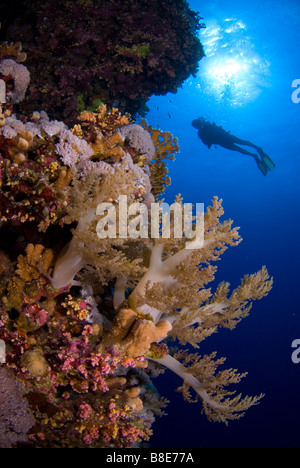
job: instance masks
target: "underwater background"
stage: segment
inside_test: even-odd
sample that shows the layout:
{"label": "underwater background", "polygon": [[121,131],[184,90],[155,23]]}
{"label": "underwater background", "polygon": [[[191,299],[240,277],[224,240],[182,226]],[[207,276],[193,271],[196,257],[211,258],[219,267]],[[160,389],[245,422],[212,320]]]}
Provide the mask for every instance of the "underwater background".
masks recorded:
{"label": "underwater background", "polygon": [[[202,405],[185,402],[180,394],[174,391],[182,383],[181,379],[167,369],[164,374],[155,379],[154,384],[160,396],[169,399],[165,417],[157,418],[153,426],[153,434],[146,446],[152,448],[295,448],[299,447],[299,419],[300,415],[299,380],[300,365],[292,362],[293,340],[300,340],[300,325],[298,300],[299,260],[299,160],[299,119],[300,105],[292,101],[294,80],[300,79],[300,36],[299,32],[300,6],[299,0],[272,0],[247,2],[243,0],[189,0],[189,7],[200,14],[206,26],[196,32],[204,48],[205,57],[201,59],[196,76],[191,75],[175,93],[152,97],[146,102],[149,109],[136,123],[145,118],[150,126],[169,132],[178,139],[180,153],[176,153],[176,162],[167,162],[172,182],[164,194],[165,201],[171,204],[179,193],[185,203],[204,203],[207,208],[214,196],[222,198],[226,219],[231,218],[240,229],[243,242],[223,255],[212,288],[213,292],[221,281],[229,282],[232,290],[238,286],[242,276],[257,272],[265,264],[274,281],[273,289],[263,300],[255,302],[249,316],[232,331],[223,328],[200,344],[199,354],[205,356],[217,349],[217,357],[226,356],[226,367],[249,373],[237,387],[237,393],[253,395],[266,394],[259,405],[252,407],[239,421],[230,421],[228,426],[211,422],[202,413]],[[248,140],[262,148],[276,164],[276,168],[264,176],[258,169],[253,158],[212,145],[210,150],[202,143],[191,121],[202,116],[240,138]],[[120,55],[135,54],[141,60],[149,55],[149,49],[127,49],[119,46]],[[134,105],[135,88],[123,85]],[[47,94],[37,82],[37,89],[51,101],[51,91]],[[43,61],[32,53],[31,59],[43,67]],[[78,105],[84,106],[84,93],[78,95]],[[57,104],[56,110],[59,115],[67,106]],[[135,38],[133,29],[126,32],[128,37]],[[113,88],[106,93],[111,98]],[[66,82],[74,77],[66,75]],[[115,101],[122,104],[121,98]]]}
{"label": "underwater background", "polygon": [[[204,202],[206,206],[214,195],[223,198],[226,218],[230,216],[239,227],[243,242],[237,247],[226,252],[218,269],[217,280],[223,279],[236,286],[239,278],[247,272],[252,273],[265,264],[274,279],[274,286],[268,297],[255,304],[249,316],[234,331],[222,330],[208,338],[199,348],[202,355],[218,348],[218,356],[227,356],[226,365],[249,373],[238,389],[243,393],[266,393],[259,406],[252,408],[242,420],[230,422],[228,426],[207,422],[198,405],[183,402],[181,395],[174,393],[174,387],[180,385],[180,379],[168,372],[156,381],[156,386],[170,401],[167,411],[168,416],[156,421],[150,446],[155,448],[172,447],[188,448],[257,447],[299,447],[300,385],[300,366],[292,362],[292,341],[300,338],[299,293],[299,237],[300,165],[299,154],[300,132],[300,106],[292,102],[292,82],[300,77],[300,36],[299,32],[300,6],[298,0],[278,0],[252,1],[222,0],[208,1],[192,0],[188,3],[193,10],[199,11],[207,28],[199,32],[207,56],[201,60],[197,76],[189,78],[175,94],[151,98],[148,104],[151,109],[146,117],[150,124],[172,132],[179,140],[180,152],[169,168],[172,182],[164,197],[170,204],[176,194],[181,193],[185,202]],[[252,158],[219,147],[208,149],[199,139],[190,122],[200,116],[204,117],[236,135],[260,146],[275,162],[277,167],[265,177],[261,174]]]}

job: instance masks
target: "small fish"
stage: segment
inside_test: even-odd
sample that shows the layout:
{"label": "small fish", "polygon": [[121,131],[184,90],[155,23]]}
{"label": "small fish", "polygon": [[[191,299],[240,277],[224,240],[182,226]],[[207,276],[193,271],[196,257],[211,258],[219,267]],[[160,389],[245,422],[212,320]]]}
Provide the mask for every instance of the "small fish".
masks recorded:
{"label": "small fish", "polygon": [[170,119],[171,117],[171,115],[168,111],[168,115]]}

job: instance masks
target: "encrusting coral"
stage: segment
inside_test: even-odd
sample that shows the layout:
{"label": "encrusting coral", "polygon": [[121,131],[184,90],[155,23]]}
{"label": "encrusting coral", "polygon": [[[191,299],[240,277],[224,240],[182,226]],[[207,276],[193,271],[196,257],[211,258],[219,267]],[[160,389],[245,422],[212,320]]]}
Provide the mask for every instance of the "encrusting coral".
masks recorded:
{"label": "encrusting coral", "polygon": [[[167,185],[165,165],[153,173],[153,162],[161,163],[178,150],[177,142],[171,135],[134,122],[116,109],[101,105],[96,112],[84,111],[72,130],[60,121],[52,121],[44,111],[21,117],[9,111],[0,130],[0,237],[1,241],[0,262],[0,340],[5,346],[5,355],[1,361],[0,379],[14,380],[21,389],[16,395],[17,409],[25,408],[23,427],[18,437],[6,428],[0,441],[3,446],[36,447],[134,447],[150,438],[155,415],[162,415],[167,402],[155,392],[151,379],[164,368],[170,369],[183,379],[181,390],[186,400],[200,399],[205,413],[210,420],[226,422],[241,417],[248,408],[258,403],[262,395],[252,397],[237,395],[230,388],[245,376],[232,369],[217,371],[225,358],[217,358],[215,351],[207,357],[172,348],[171,343],[189,344],[197,348],[200,342],[222,327],[233,328],[248,314],[253,301],[265,297],[273,285],[265,266],[258,273],[244,276],[239,287],[230,293],[228,283],[222,282],[213,293],[211,285],[215,277],[217,261],[228,247],[238,245],[241,239],[231,220],[222,222],[222,201],[215,197],[202,218],[203,238],[199,245],[187,244],[184,237],[155,238],[141,228],[141,217],[124,227],[121,208],[133,213],[137,205],[149,210]],[[5,425],[6,412],[0,397],[0,426]],[[107,212],[113,215],[114,224],[107,221]],[[128,236],[129,226],[136,235]],[[182,200],[175,200],[182,207]]]}
{"label": "encrusting coral", "polygon": [[27,55],[23,50],[22,52],[22,46],[21,42],[13,43],[3,42],[5,43],[0,44],[0,59],[2,60],[5,58],[10,58],[19,63],[26,61]]}

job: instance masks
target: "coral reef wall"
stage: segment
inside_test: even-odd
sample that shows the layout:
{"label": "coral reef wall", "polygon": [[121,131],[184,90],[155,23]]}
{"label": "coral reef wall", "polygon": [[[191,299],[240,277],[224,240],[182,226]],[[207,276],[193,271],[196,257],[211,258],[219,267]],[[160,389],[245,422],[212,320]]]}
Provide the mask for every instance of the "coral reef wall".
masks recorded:
{"label": "coral reef wall", "polygon": [[196,73],[199,61],[205,54],[196,33],[202,25],[197,14],[191,10],[185,0],[146,1],[142,0],[102,0],[66,2],[62,0],[50,1],[25,1],[21,2],[21,14],[19,18],[20,5],[5,26],[6,40],[17,42],[21,41],[26,52],[30,50],[27,65],[32,77],[32,81],[27,98],[23,101],[22,109],[28,111],[43,109],[53,118],[63,119],[66,124],[74,124],[78,113],[90,106],[93,111],[101,99],[110,106],[117,105],[122,110],[132,113],[143,112],[145,104],[151,95],[173,92],[192,74]]}
{"label": "coral reef wall", "polygon": [[[241,396],[231,387],[245,376],[232,369],[218,370],[226,361],[214,352],[205,357],[181,348],[187,344],[197,349],[202,341],[222,327],[233,329],[249,312],[253,302],[267,295],[273,284],[266,268],[243,278],[239,287],[232,291],[226,281],[214,287],[216,263],[227,249],[242,242],[231,220],[223,220],[222,200],[215,197],[201,217],[203,240],[197,247],[187,247],[184,236],[176,237],[171,226],[169,237],[153,236],[150,224],[153,206],[159,209],[158,232],[162,222],[162,194],[170,183],[167,164],[179,150],[176,138],[143,122],[138,126],[130,114],[103,103],[94,108],[86,108],[86,99],[95,83],[98,95],[110,104],[116,99],[127,109],[154,92],[172,90],[197,66],[189,62],[178,72],[176,58],[182,31],[180,67],[186,58],[184,51],[192,51],[193,61],[203,53],[200,44],[192,34],[199,26],[197,17],[188,10],[185,2],[166,0],[150,6],[142,1],[144,16],[134,2],[32,2],[38,14],[29,21],[18,25],[25,43],[34,36],[29,59],[19,43],[5,42],[0,47],[0,78],[5,90],[0,116],[0,447],[69,448],[137,447],[150,439],[155,418],[163,415],[167,402],[156,390],[152,380],[167,369],[179,375],[184,380],[180,389],[187,401],[199,400],[209,420],[227,423],[242,416],[248,408],[257,404],[263,396]],[[124,202],[129,214],[139,206],[141,213],[124,227]],[[98,18],[106,18],[101,35],[95,39]],[[174,41],[161,47],[165,29]],[[90,16],[90,29],[82,25],[87,11]],[[175,201],[179,211],[185,207],[179,195]],[[57,7],[66,20],[57,24]],[[157,83],[151,68],[161,73]],[[69,101],[75,94],[76,106]],[[137,84],[138,95],[131,94]]]}

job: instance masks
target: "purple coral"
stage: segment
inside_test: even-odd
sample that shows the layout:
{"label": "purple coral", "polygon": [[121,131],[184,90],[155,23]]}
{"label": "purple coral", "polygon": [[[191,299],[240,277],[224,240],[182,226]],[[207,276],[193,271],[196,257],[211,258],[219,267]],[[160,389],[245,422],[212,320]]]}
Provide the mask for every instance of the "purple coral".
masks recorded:
{"label": "purple coral", "polygon": [[29,405],[23,394],[20,386],[15,379],[13,373],[6,368],[0,366],[0,448],[9,448],[18,443],[27,442],[27,433],[35,425],[35,420],[30,410]]}
{"label": "purple coral", "polygon": [[129,125],[125,125],[118,129],[118,133],[120,133],[125,142],[129,144],[130,147],[137,151],[139,155],[144,155],[148,162],[154,159],[155,151],[155,147],[151,138],[149,132],[139,125],[135,124],[131,124]]}
{"label": "purple coral", "polygon": [[0,68],[0,74],[4,76],[10,76],[14,81],[14,88],[9,97],[10,101],[13,103],[18,103],[23,100],[26,91],[30,81],[30,75],[28,69],[23,65],[18,63],[11,59],[6,59],[1,61]]}

